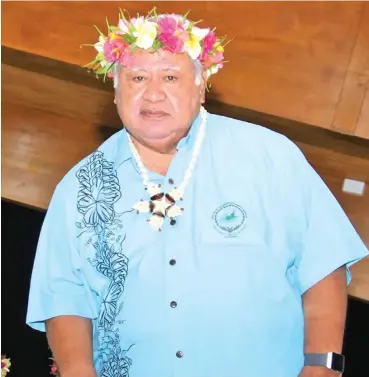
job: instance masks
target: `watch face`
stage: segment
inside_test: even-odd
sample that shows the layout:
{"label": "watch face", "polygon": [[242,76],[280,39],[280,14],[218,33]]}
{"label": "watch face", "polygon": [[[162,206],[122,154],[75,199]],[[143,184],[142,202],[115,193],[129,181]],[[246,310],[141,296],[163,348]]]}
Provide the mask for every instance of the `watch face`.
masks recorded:
{"label": "watch face", "polygon": [[331,369],[335,370],[336,371],[343,372],[344,370],[344,357],[341,355],[340,354],[332,353],[332,360]]}

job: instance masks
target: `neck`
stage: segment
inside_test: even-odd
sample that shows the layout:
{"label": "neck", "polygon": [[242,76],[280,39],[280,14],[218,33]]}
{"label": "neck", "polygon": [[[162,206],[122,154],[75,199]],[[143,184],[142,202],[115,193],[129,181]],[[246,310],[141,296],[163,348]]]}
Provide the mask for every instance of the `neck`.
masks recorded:
{"label": "neck", "polygon": [[165,152],[158,151],[148,147],[140,143],[132,137],[132,140],[141,158],[142,162],[148,170],[165,176],[176,153],[176,147],[174,146],[165,150]]}

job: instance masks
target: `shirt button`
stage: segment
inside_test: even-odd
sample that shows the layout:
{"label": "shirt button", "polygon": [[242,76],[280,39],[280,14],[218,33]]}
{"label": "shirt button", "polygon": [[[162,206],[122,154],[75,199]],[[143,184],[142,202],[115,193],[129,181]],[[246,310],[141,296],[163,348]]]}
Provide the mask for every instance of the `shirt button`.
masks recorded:
{"label": "shirt button", "polygon": [[183,356],[183,352],[182,351],[178,351],[177,350],[176,355],[178,358],[182,358]]}
{"label": "shirt button", "polygon": [[171,178],[170,177],[168,181],[169,183],[169,184],[173,185],[174,184],[174,180]]}
{"label": "shirt button", "polygon": [[173,301],[170,303],[171,308],[176,308],[177,306],[177,302]]}
{"label": "shirt button", "polygon": [[176,260],[175,259],[171,259],[169,263],[170,263],[171,266],[174,266],[176,264]]}

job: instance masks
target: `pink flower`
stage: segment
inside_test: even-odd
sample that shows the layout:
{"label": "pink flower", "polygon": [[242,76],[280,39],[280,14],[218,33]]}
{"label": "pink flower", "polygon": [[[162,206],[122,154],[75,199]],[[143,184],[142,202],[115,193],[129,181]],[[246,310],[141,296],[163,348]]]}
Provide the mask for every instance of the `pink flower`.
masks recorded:
{"label": "pink flower", "polygon": [[187,31],[181,23],[173,17],[168,16],[161,18],[158,22],[158,38],[163,45],[164,43],[163,49],[168,50],[175,53],[180,53],[184,51],[184,43],[189,40],[189,36]]}
{"label": "pink flower", "polygon": [[52,362],[51,369],[50,371],[53,376],[57,376],[58,377],[59,375],[58,367],[57,366],[54,359],[52,357],[53,364]]}
{"label": "pink flower", "polygon": [[1,376],[4,377],[7,375],[10,370],[11,363],[9,358],[5,358],[7,357],[5,355],[1,355]]}
{"label": "pink flower", "polygon": [[131,63],[131,55],[130,51],[129,44],[115,34],[112,34],[107,37],[103,47],[104,55],[109,63],[119,62],[127,66]]}
{"label": "pink flower", "polygon": [[200,58],[201,61],[205,60],[209,52],[213,49],[216,42],[216,37],[213,31],[210,31],[206,36],[203,41],[203,50],[201,55]]}
{"label": "pink flower", "polygon": [[222,63],[224,59],[223,51],[216,51],[215,54],[209,54],[204,58],[203,63],[205,69],[207,69],[211,67],[211,66],[215,64],[220,68],[224,67]]}

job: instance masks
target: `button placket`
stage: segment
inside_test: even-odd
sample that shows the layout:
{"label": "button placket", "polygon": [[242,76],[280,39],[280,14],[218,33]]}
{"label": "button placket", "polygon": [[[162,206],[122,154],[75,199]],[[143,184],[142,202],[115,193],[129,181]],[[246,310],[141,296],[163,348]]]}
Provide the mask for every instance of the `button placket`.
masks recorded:
{"label": "button placket", "polygon": [[[172,257],[172,259],[169,255],[169,262],[167,266],[167,294],[166,296],[168,300],[169,319],[168,324],[169,328],[169,332],[171,335],[171,343],[172,355],[177,359],[182,359],[184,354],[181,348],[183,345],[182,335],[175,329],[180,329],[181,316],[180,303],[180,287],[178,287],[177,279],[180,272],[180,264],[177,258]],[[172,243],[168,239],[169,245]]]}
{"label": "button placket", "polygon": [[[184,347],[184,340],[180,325],[182,321],[181,318],[181,300],[180,296],[181,288],[181,280],[180,276],[182,271],[180,258],[177,258],[181,252],[179,244],[178,246],[179,230],[180,220],[171,219],[168,224],[165,235],[166,242],[165,242],[167,266],[166,271],[166,295],[168,315],[168,331],[170,338],[171,357],[180,360],[184,354],[182,347]],[[168,193],[175,188],[176,184],[178,184],[172,175],[173,171],[169,171],[165,185],[165,189]],[[173,371],[175,375],[178,372]]]}

